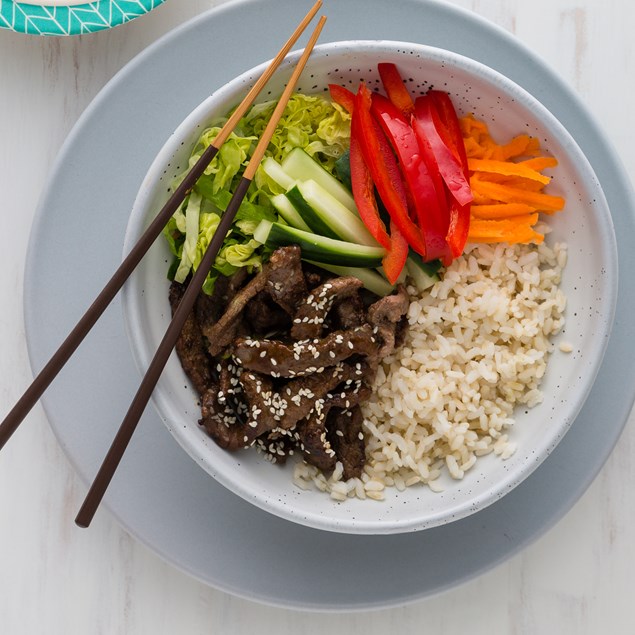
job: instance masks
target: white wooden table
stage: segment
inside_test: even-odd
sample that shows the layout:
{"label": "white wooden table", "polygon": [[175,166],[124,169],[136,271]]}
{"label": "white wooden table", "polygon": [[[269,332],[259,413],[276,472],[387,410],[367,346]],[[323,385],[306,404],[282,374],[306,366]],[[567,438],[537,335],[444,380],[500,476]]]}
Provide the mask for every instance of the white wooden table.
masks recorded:
{"label": "white wooden table", "polygon": [[[349,615],[310,614],[276,609],[241,600],[204,586],[166,564],[120,529],[108,514],[99,514],[88,532],[77,529],[72,521],[86,492],[54,439],[42,410],[38,406],[0,455],[0,635],[115,635],[234,633],[316,634],[328,632],[375,635],[380,633],[563,634],[635,634],[632,587],[635,562],[635,437],[633,415],[613,455],[587,493],[555,528],[519,555],[475,581],[437,597],[400,609]],[[34,38],[0,31],[0,309],[0,415],[7,412],[31,380],[25,341],[22,310],[23,271],[29,233],[38,198],[56,153],[78,116],[112,75],[138,52],[179,23],[218,3],[213,0],[170,0],[150,15],[108,32],[71,39]],[[635,128],[629,116],[635,108],[635,5],[628,0],[451,0],[454,4],[472,10],[512,32],[552,66],[580,93],[611,139],[629,170],[635,173]]]}

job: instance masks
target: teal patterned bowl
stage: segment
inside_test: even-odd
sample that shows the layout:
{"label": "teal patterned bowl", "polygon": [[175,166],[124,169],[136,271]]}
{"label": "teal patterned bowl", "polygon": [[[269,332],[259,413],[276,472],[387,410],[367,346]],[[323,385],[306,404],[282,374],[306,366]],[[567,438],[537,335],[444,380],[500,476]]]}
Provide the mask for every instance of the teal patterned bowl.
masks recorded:
{"label": "teal patterned bowl", "polygon": [[12,0],[0,0],[0,27],[31,35],[51,35],[56,36],[77,35],[95,32],[117,26],[147,13],[164,2],[164,0],[98,0],[90,3],[74,0],[31,0],[27,2],[19,2]]}

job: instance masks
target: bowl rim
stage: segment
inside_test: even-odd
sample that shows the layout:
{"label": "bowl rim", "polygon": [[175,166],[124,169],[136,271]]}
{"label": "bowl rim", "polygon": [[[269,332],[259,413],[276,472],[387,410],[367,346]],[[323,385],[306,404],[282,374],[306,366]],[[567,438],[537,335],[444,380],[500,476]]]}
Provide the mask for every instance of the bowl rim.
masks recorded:
{"label": "bowl rim", "polygon": [[[318,529],[354,534],[391,534],[427,529],[458,520],[489,506],[522,482],[547,458],[576,419],[596,378],[604,356],[614,319],[617,300],[618,268],[616,241],[610,211],[600,184],[588,160],[565,126],[534,96],[508,77],[486,65],[466,56],[438,47],[394,40],[344,40],[317,45],[309,62],[317,56],[332,55],[339,50],[354,47],[356,52],[368,50],[379,54],[381,50],[415,50],[428,57],[441,60],[449,66],[455,66],[474,74],[505,85],[505,90],[533,107],[537,119],[558,131],[559,138],[580,162],[579,170],[596,184],[595,213],[601,213],[605,231],[601,237],[607,259],[605,263],[609,285],[606,289],[601,334],[594,340],[595,350],[579,398],[570,404],[555,434],[536,449],[539,459],[524,462],[520,468],[506,473],[503,478],[482,494],[433,514],[369,521],[350,518],[348,522],[326,518],[321,513],[297,512],[287,503],[272,495],[252,491],[202,459],[200,446],[182,425],[170,425],[164,414],[163,395],[158,390],[153,393],[151,400],[160,417],[172,435],[195,462],[226,488],[259,508],[291,521]],[[124,238],[123,254],[127,253],[144,228],[148,212],[147,208],[165,166],[180,147],[183,139],[208,117],[211,106],[247,90],[254,77],[261,73],[270,62],[266,61],[245,71],[207,97],[186,116],[160,149],[145,176],[134,203]],[[136,279],[135,275],[123,288],[122,306],[125,328],[135,363],[140,373],[144,373],[148,365],[138,344],[142,340],[137,335],[141,329]],[[293,51],[284,61],[276,73],[296,63],[302,51]]]}

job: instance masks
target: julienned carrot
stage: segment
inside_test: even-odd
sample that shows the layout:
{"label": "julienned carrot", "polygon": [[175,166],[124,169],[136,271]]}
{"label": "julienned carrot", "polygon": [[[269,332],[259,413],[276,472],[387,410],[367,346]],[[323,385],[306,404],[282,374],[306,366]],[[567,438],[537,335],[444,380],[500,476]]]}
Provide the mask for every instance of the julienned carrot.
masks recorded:
{"label": "julienned carrot", "polygon": [[538,211],[550,214],[564,208],[564,198],[543,193],[544,188],[550,181],[550,177],[541,173],[546,169],[556,167],[558,163],[555,158],[540,156],[540,148],[538,140],[525,134],[519,135],[506,144],[500,145],[493,140],[485,123],[470,115],[460,120],[470,173],[470,183],[474,198],[471,211],[469,238],[470,242],[505,242],[514,243],[541,242],[545,238],[532,227],[538,222]]}
{"label": "julienned carrot", "polygon": [[519,135],[504,145],[499,145],[493,140],[485,123],[475,119],[471,114],[460,120],[461,128],[463,135],[466,140],[466,151],[469,158],[505,160],[522,156],[536,156],[539,151],[539,143],[537,139],[525,134]]}
{"label": "julienned carrot", "polygon": [[472,171],[477,171],[502,175],[505,176],[516,176],[536,181],[544,185],[550,183],[550,178],[533,169],[522,163],[515,163],[508,161],[502,161],[490,159],[482,159],[470,158],[468,161],[468,168]]}
{"label": "julienned carrot", "polygon": [[544,189],[545,185],[537,181],[515,176],[508,176],[487,172],[482,172],[471,172],[479,180],[503,185],[525,191],[536,192],[540,192]]}
{"label": "julienned carrot", "polygon": [[500,184],[484,181],[473,177],[471,180],[472,189],[482,195],[501,202],[512,203],[522,203],[535,207],[536,209],[550,214],[556,211],[563,209],[565,200],[562,197],[549,195],[539,192],[528,191]]}
{"label": "julienned carrot", "polygon": [[556,167],[559,163],[555,157],[536,157],[519,162],[519,164],[527,167],[534,170],[539,171],[550,168]]}
{"label": "julienned carrot", "polygon": [[475,243],[486,243],[484,244],[495,243],[524,244],[534,243],[539,244],[544,241],[544,236],[531,228],[528,228],[521,233],[520,232],[512,235],[500,237],[494,236],[475,237],[469,236],[468,242]]}
{"label": "julienned carrot", "polygon": [[538,213],[516,217],[498,220],[492,220],[472,219],[470,227],[469,240],[473,242],[501,242],[516,243],[541,242],[545,238],[532,228],[538,220]]}
{"label": "julienned carrot", "polygon": [[519,203],[496,203],[494,204],[473,204],[471,210],[473,218],[478,219],[501,219],[530,214],[534,213],[537,209],[528,205]]}
{"label": "julienned carrot", "polygon": [[531,214],[527,214],[510,218],[490,220],[478,219],[473,219],[470,229],[470,235],[476,237],[499,235],[512,233],[521,229],[528,227],[532,227],[538,220],[538,212]]}

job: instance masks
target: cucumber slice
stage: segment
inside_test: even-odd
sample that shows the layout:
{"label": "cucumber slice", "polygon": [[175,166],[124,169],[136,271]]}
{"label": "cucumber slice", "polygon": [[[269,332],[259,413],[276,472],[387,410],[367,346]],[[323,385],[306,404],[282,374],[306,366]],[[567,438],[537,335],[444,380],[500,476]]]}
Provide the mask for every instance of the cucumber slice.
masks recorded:
{"label": "cucumber slice", "polygon": [[279,194],[270,199],[274,207],[282,218],[288,224],[295,228],[310,232],[311,228],[307,225],[291,202],[285,194]]}
{"label": "cucumber slice", "polygon": [[[441,261],[437,259],[430,261],[424,261],[421,255],[414,251],[415,250],[410,249],[408,259],[413,261],[413,264],[417,265],[421,269],[429,276],[434,277],[434,275],[438,273],[442,267]],[[438,275],[436,279],[438,280]]]}
{"label": "cucumber slice", "polygon": [[286,194],[308,225],[317,233],[364,245],[376,247],[378,244],[359,217],[350,211],[316,182],[312,180],[299,182]]}
{"label": "cucumber slice", "polygon": [[408,274],[419,291],[423,291],[434,285],[440,278],[437,272],[430,273],[431,267],[431,263],[424,263],[418,255],[410,255],[406,262],[406,267]]}
{"label": "cucumber slice", "polygon": [[396,288],[391,284],[377,272],[371,269],[365,268],[339,266],[313,261],[307,261],[307,262],[339,276],[352,276],[361,280],[365,288],[381,297],[391,294]]}
{"label": "cucumber slice", "polygon": [[285,172],[281,165],[271,157],[267,157],[261,162],[261,167],[265,174],[286,191],[294,186],[295,180]]}
{"label": "cucumber slice", "polygon": [[287,198],[305,224],[310,228],[309,230],[319,235],[336,239],[340,238],[339,234],[333,230],[320,213],[305,198],[300,188],[301,183],[296,183],[286,194]]}
{"label": "cucumber slice", "polygon": [[357,215],[357,208],[353,197],[350,191],[339,181],[301,148],[295,148],[282,160],[282,168],[287,175],[293,179],[300,181],[312,180],[316,182],[350,211]]}
{"label": "cucumber slice", "polygon": [[259,242],[273,248],[290,245],[299,245],[302,251],[302,256],[306,259],[339,266],[376,268],[381,265],[381,261],[385,254],[385,250],[381,247],[375,247],[365,246],[325,237],[277,223],[264,220],[259,224],[254,233],[254,238]]}
{"label": "cucumber slice", "polygon": [[348,190],[352,191],[352,182],[350,164],[350,150],[346,150],[344,154],[337,159],[334,167],[334,171],[340,181],[346,186]]}

